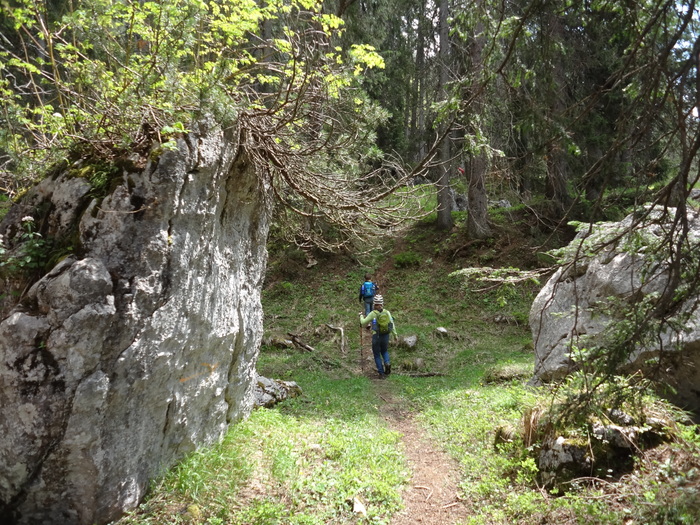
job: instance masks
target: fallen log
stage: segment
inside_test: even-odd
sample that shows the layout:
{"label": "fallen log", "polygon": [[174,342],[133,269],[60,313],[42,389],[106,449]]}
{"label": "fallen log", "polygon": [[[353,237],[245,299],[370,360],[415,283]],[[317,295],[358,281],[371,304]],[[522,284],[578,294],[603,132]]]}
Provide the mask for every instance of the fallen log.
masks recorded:
{"label": "fallen log", "polygon": [[291,338],[291,340],[294,344],[303,349],[310,352],[315,352],[315,349],[301,340],[298,335],[294,334],[295,333],[288,332],[288,334]]}

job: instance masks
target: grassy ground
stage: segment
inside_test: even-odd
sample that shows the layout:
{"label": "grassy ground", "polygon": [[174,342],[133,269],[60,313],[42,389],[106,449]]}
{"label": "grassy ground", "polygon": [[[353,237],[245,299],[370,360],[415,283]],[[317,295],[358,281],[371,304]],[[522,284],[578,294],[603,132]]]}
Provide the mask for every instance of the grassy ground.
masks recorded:
{"label": "grassy ground", "polygon": [[[373,380],[360,370],[357,290],[367,269],[379,278],[387,308],[394,314],[399,334],[419,337],[416,350],[391,349],[393,372],[386,383],[435,442],[458,461],[461,469],[460,495],[474,511],[466,524],[542,523],[694,523],[698,521],[700,469],[696,426],[683,427],[685,437],[645,455],[634,471],[617,483],[582,481],[565,494],[552,494],[538,486],[536,464],[528,451],[516,445],[494,448],[495,429],[521,420],[524,411],[542,401],[525,383],[534,369],[531,336],[525,320],[536,284],[479,291],[475,284],[467,288],[452,272],[468,264],[496,264],[505,247],[496,242],[468,249],[471,261],[457,256],[464,244],[457,235],[439,237],[423,222],[386,255],[370,257],[362,263],[338,257],[322,257],[317,265],[307,269],[302,253],[291,250],[273,252],[263,298],[266,337],[294,332],[316,351],[263,346],[257,370],[264,376],[297,381],[305,394],[272,408],[255,411],[249,419],[233,427],[222,444],[196,453],[155,484],[147,503],[119,524],[174,523],[222,524],[299,524],[388,523],[402,505],[401,490],[410,476],[400,437],[379,415],[380,398],[373,387]],[[349,347],[343,352],[337,333],[324,325],[345,327]],[[364,505],[367,514],[352,512],[358,500]],[[437,336],[435,328],[446,327],[450,337]],[[510,243],[508,247],[517,254],[510,261],[525,260]]]}

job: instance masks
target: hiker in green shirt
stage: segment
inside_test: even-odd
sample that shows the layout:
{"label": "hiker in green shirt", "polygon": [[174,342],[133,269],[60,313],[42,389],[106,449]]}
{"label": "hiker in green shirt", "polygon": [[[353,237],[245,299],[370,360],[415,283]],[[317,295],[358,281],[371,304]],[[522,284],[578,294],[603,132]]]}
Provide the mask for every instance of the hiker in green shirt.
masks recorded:
{"label": "hiker in green shirt", "polygon": [[360,322],[363,327],[371,322],[373,331],[372,340],[372,349],[377,370],[382,379],[391,372],[391,368],[388,347],[390,335],[393,334],[395,339],[398,338],[392,315],[389,311],[383,308],[383,297],[380,295],[375,295],[373,302],[373,310],[365,318],[360,312]]}

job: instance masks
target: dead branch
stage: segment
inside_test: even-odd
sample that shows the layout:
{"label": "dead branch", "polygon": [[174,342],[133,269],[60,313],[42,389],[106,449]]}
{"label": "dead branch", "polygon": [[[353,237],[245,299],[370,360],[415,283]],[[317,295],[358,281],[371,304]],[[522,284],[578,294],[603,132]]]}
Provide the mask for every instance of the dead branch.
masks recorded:
{"label": "dead branch", "polygon": [[347,345],[344,333],[344,329],[341,327],[336,327],[329,324],[326,324],[327,327],[333,330],[338,331],[340,332],[341,340],[340,347],[341,355],[343,356],[347,355]]}
{"label": "dead branch", "polygon": [[298,335],[294,334],[295,333],[288,332],[288,334],[295,345],[303,349],[304,350],[311,352],[315,352],[315,349],[301,340]]}
{"label": "dead branch", "polygon": [[424,373],[395,373],[395,375],[398,375],[410,377],[443,377],[447,374],[431,372],[426,372]]}

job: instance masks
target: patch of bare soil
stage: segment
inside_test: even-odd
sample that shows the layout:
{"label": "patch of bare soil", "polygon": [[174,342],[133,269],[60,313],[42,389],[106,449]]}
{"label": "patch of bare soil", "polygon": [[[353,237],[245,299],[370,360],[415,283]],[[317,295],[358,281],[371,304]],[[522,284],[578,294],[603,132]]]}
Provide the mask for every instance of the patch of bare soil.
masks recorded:
{"label": "patch of bare soil", "polygon": [[460,499],[458,486],[459,478],[458,463],[444,451],[435,445],[430,436],[414,421],[410,410],[405,409],[392,393],[391,379],[379,379],[372,355],[370,333],[363,337],[363,356],[361,360],[362,373],[373,380],[376,394],[379,399],[380,414],[391,429],[399,433],[412,475],[403,493],[404,508],[393,517],[390,525],[408,525],[412,524],[431,525],[449,525],[463,522],[470,514],[465,502]]}
{"label": "patch of bare soil", "polygon": [[380,414],[387,422],[390,428],[401,434],[405,452],[412,474],[410,481],[404,490],[403,497],[405,508],[398,512],[391,521],[391,525],[407,525],[411,524],[432,525],[447,525],[463,522],[470,514],[465,502],[460,499],[458,486],[459,474],[457,462],[441,449],[437,447],[426,433],[412,418],[410,411],[404,410],[392,395],[390,381],[377,379],[374,383],[380,401]]}

